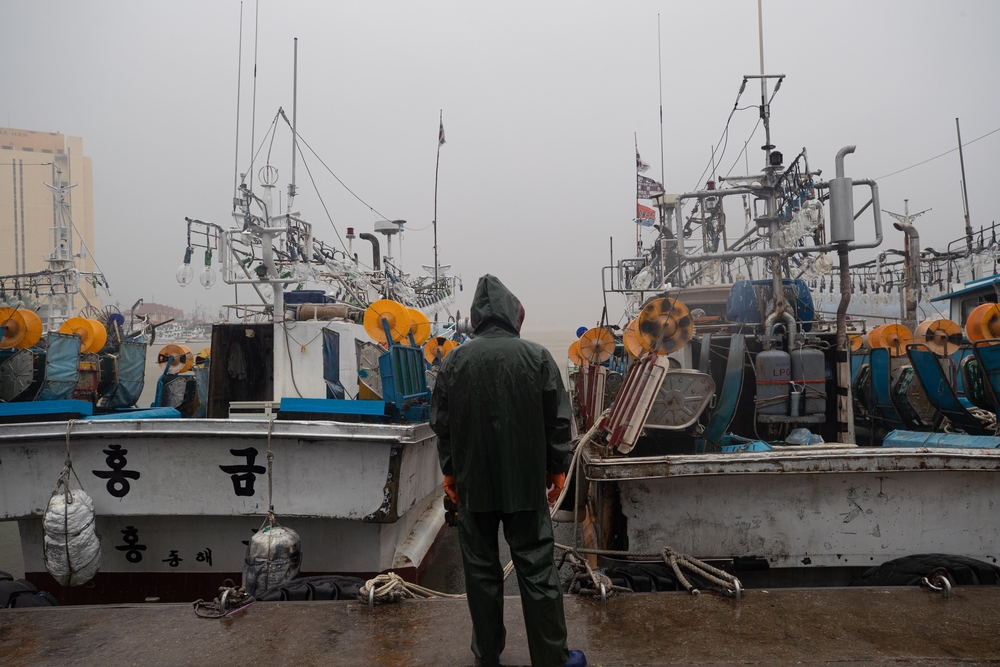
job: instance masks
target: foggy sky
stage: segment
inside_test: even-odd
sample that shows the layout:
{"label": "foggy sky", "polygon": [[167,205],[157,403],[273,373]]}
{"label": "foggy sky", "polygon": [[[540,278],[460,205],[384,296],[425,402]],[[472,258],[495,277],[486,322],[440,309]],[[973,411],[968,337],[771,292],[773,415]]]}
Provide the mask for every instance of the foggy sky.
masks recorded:
{"label": "foggy sky", "polygon": [[[418,273],[431,262],[434,172],[439,110],[443,109],[447,142],[441,151],[438,215],[441,259],[465,280],[458,308],[466,313],[478,275],[498,275],[526,305],[526,329],[591,327],[601,317],[601,266],[608,264],[610,236],[617,259],[635,251],[634,133],[651,177],[661,179],[656,13],[661,15],[664,128],[663,181],[669,193],[695,190],[746,74],[759,72],[756,1],[598,3],[594,2],[262,2],[259,6],[254,139],[259,145],[279,106],[292,113],[292,38],[299,37],[298,124],[300,134],[349,187],[383,216],[408,220],[401,256],[406,269]],[[231,285],[178,287],[173,276],[185,248],[185,215],[230,226],[236,132],[240,2],[2,2],[0,6],[0,125],[80,136],[93,163],[96,257],[123,309],[139,297],[191,310],[196,301],[216,309],[234,298]],[[845,144],[858,145],[846,161],[848,176],[875,179],[956,147],[955,118],[960,117],[965,142],[1000,127],[1000,2],[764,1],[765,70],[788,75],[772,105],[772,140],[789,158],[808,147],[810,163],[832,178],[834,154]],[[912,211],[934,209],[917,220],[922,245],[941,247],[964,232],[957,151],[930,163],[879,181],[883,207],[900,213],[907,197]],[[976,228],[998,217],[993,189],[1000,177],[1000,132],[965,148],[971,220]],[[338,230],[370,231],[378,215],[351,196],[308,154],[306,158]],[[255,2],[244,2],[239,151],[242,172],[250,164]],[[297,207],[326,242],[338,242],[300,161]],[[756,108],[735,112],[720,170],[728,172],[757,120]],[[277,137],[271,155],[283,191],[290,177],[288,129]],[[760,129],[748,146],[751,173],[763,164]],[[886,223],[886,247],[902,248],[902,235]],[[749,84],[739,106],[759,103],[759,89]],[[742,214],[728,210],[731,228],[742,233]],[[732,173],[746,173],[742,158]],[[616,318],[621,302],[608,303]]]}

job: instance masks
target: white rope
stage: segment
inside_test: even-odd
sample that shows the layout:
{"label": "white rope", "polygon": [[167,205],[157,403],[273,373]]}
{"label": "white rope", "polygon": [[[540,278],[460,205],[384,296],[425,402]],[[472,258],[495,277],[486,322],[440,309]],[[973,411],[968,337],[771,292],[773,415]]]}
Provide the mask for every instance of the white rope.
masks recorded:
{"label": "white rope", "polygon": [[[997,421],[996,415],[992,412],[974,406],[965,409],[980,422],[981,428],[991,431],[995,435],[1000,435],[1000,425]],[[945,416],[941,416],[943,420],[941,428],[945,433],[958,434],[965,434],[965,432]]]}

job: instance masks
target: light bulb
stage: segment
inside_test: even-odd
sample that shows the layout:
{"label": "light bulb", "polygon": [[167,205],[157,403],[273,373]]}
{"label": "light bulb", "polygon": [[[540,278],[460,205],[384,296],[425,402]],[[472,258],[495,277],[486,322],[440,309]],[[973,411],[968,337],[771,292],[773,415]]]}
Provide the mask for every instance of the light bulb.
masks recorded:
{"label": "light bulb", "polygon": [[194,275],[193,267],[188,263],[184,263],[178,267],[175,275],[178,283],[183,287],[187,286],[193,279]]}
{"label": "light bulb", "polygon": [[199,275],[199,279],[202,286],[206,289],[210,289],[216,282],[216,275],[211,266],[206,265]]}
{"label": "light bulb", "polygon": [[180,286],[185,287],[193,280],[194,274],[193,268],[190,263],[191,262],[192,248],[190,247],[186,247],[183,262],[178,268],[175,274],[176,279]]}

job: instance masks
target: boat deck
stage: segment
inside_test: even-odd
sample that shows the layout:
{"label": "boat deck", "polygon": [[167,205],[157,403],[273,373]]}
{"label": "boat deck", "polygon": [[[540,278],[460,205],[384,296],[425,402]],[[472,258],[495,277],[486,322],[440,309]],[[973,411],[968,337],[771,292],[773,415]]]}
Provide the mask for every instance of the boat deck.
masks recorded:
{"label": "boat deck", "polygon": [[[885,588],[752,590],[739,602],[709,594],[660,593],[627,595],[609,600],[606,610],[589,599],[567,597],[565,606],[571,648],[585,649],[590,666],[713,665],[814,665],[834,662],[840,665],[1000,665],[1000,587],[961,587],[948,600],[938,593],[912,588]],[[189,605],[171,604],[0,610],[0,654],[5,667],[49,665],[189,665],[194,664],[291,665],[467,666],[474,662],[469,646],[471,626],[465,600],[414,600],[375,608],[374,613],[358,602],[307,602],[257,603],[225,620],[198,619]],[[501,659],[504,666],[530,664],[518,599],[506,599],[507,648]]]}

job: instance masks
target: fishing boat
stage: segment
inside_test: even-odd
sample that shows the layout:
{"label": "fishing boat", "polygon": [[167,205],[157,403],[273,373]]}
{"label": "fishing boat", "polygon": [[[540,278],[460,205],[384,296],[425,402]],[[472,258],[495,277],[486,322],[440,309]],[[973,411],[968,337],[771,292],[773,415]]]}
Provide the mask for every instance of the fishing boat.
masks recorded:
{"label": "fishing boat", "polygon": [[[355,229],[347,228],[347,247],[330,246],[313,234],[313,226],[295,208],[294,168],[284,212],[274,206],[278,168],[269,163],[259,169],[258,189],[244,179],[235,192],[231,227],[188,217],[184,261],[175,275],[182,286],[194,280],[193,257],[205,257],[198,281],[210,289],[220,264],[223,282],[254,294],[250,302],[227,304],[225,321],[212,325],[209,345],[198,351],[176,341],[153,350],[154,325],[125,325],[123,316],[66,319],[61,329],[42,331],[27,310],[6,313],[0,356],[4,392],[0,406],[0,520],[17,520],[27,580],[67,604],[211,599],[226,578],[239,582],[249,555],[248,542],[270,513],[301,537],[301,575],[337,574],[370,575],[392,570],[415,582],[430,562],[445,525],[435,438],[428,424],[430,388],[437,365],[467,331],[452,309],[462,281],[438,264],[428,276],[410,278],[392,258],[391,239],[403,229],[404,220],[375,222],[373,231],[358,234],[373,247],[370,265],[351,250]],[[61,587],[46,569],[42,516],[64,465],[73,467],[72,485],[84,488],[93,499],[97,531],[102,537],[99,573],[85,586]],[[161,370],[152,406],[137,407],[146,355],[156,354]],[[295,150],[303,145],[294,125],[280,109],[272,124],[289,126]],[[387,243],[387,253],[380,252],[379,233]],[[190,337],[178,328],[174,338]]]}
{"label": "fishing boat", "polygon": [[[585,519],[578,547],[606,565],[645,558],[666,548],[709,561],[741,578],[744,586],[845,585],[859,580],[869,568],[920,554],[945,554],[980,561],[988,571],[1000,555],[1000,531],[989,510],[1000,501],[1000,442],[996,428],[1000,391],[1000,315],[992,276],[935,297],[930,303],[950,302],[952,316],[986,300],[964,341],[958,326],[931,319],[917,327],[865,317],[851,308],[866,274],[852,269],[851,254],[882,245],[883,230],[877,182],[849,177],[844,160],[856,147],[843,147],[834,158],[834,177],[824,180],[805,149],[788,161],[770,142],[768,82],[777,90],[784,76],[745,76],[740,95],[751,80],[760,79],[765,145],[764,165],[758,173],[710,180],[703,189],[678,195],[646,190],[653,206],[640,208],[636,223],[656,225],[653,244],[602,269],[605,310],[597,326],[583,331],[569,350],[572,390],[579,431],[592,433],[582,453],[583,482],[565,507]],[[903,319],[914,321],[920,276],[941,276],[912,241],[913,231],[900,221],[911,251],[896,268],[876,259],[881,276],[898,269],[895,294],[903,294]],[[745,231],[734,243],[726,230],[726,203],[735,200],[744,215]],[[860,224],[871,224],[870,242],[860,242]],[[620,320],[607,316],[616,300],[622,304]],[[953,382],[961,365],[967,384]]]}

